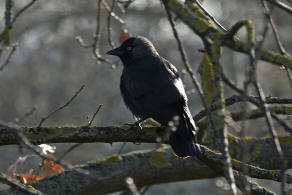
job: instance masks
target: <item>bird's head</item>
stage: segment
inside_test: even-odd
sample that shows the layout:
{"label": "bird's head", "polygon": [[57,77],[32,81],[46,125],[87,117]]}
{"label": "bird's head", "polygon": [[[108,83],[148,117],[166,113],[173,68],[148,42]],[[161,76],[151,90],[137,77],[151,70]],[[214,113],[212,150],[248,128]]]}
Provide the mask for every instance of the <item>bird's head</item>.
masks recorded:
{"label": "bird's head", "polygon": [[117,56],[122,60],[124,65],[128,64],[127,63],[148,55],[158,55],[158,54],[155,48],[151,42],[151,41],[144,37],[140,36],[136,37],[132,37],[128,39],[121,44],[121,46],[107,52],[108,55],[113,55]]}

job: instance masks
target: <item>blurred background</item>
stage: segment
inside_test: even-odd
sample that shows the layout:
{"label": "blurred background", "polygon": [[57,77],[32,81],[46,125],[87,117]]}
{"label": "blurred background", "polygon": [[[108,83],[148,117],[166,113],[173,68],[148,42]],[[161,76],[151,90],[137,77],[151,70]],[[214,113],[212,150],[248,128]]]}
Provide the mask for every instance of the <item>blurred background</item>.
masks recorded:
{"label": "blurred background", "polygon": [[[134,122],[134,118],[124,105],[119,89],[119,83],[122,67],[121,63],[115,68],[105,63],[97,63],[91,49],[81,47],[75,39],[76,36],[81,36],[86,43],[92,42],[96,26],[96,1],[85,1],[73,0],[51,1],[39,0],[22,14],[14,25],[12,31],[12,42],[18,42],[18,47],[9,64],[0,74],[0,120],[7,122],[13,122],[36,106],[36,111],[22,122],[21,126],[36,126],[43,117],[68,101],[83,84],[86,86],[79,96],[67,107],[54,115],[45,122],[43,126],[85,125],[92,116],[99,104],[104,104],[92,125],[107,126]],[[154,44],[160,54],[174,64],[178,68],[188,93],[190,109],[193,115],[197,113],[202,109],[202,105],[189,77],[185,72],[180,55],[163,7],[158,0],[135,0],[124,13],[118,7],[114,10],[127,24],[122,25],[112,18],[112,36],[115,46],[119,45],[118,39],[121,33],[121,28],[126,28],[134,36],[142,35],[150,39]],[[250,19],[255,23],[257,36],[262,33],[265,20],[262,6],[259,1],[223,0],[204,0],[203,6],[227,29],[240,20]],[[172,183],[153,186],[145,194],[228,194],[224,180],[218,179]],[[291,90],[285,70],[273,65],[261,61],[258,66],[258,77],[266,96],[291,97]],[[82,163],[118,152],[123,143],[104,144],[96,143],[82,145],[66,156],[65,160],[73,164]],[[245,68],[250,60],[244,55],[224,48],[221,61],[225,72],[238,86],[242,88],[245,77]],[[203,48],[201,40],[190,29],[177,19],[177,28],[181,36],[191,64],[196,76],[200,78],[197,71],[202,55],[198,50]],[[280,31],[281,38],[288,53],[292,53],[291,16],[275,7],[273,14],[276,24]],[[0,146],[0,170],[3,172],[21,155],[17,146]],[[117,58],[105,56],[105,52],[111,49],[107,41],[107,21],[108,13],[102,7],[101,20],[101,36],[99,47],[101,55],[115,62]],[[261,137],[269,135],[262,119],[248,121],[247,135]],[[154,148],[156,144],[142,144],[138,145],[127,143],[122,153],[138,150]],[[276,44],[271,29],[263,47],[277,51]],[[5,1],[1,0],[0,5],[0,32],[5,27],[4,21]],[[31,1],[24,0],[22,1],[14,1],[13,11],[15,12]],[[57,148],[56,157],[73,144],[54,144]],[[265,185],[279,192],[280,183],[261,181]],[[5,48],[0,60],[0,65],[4,62],[9,50]],[[226,98],[236,93],[226,87]],[[241,108],[237,105],[227,108],[231,111]],[[238,34],[244,40],[244,30]],[[276,126],[280,133],[282,129]],[[109,5],[112,1],[106,1]],[[0,183],[0,189],[4,187]]]}

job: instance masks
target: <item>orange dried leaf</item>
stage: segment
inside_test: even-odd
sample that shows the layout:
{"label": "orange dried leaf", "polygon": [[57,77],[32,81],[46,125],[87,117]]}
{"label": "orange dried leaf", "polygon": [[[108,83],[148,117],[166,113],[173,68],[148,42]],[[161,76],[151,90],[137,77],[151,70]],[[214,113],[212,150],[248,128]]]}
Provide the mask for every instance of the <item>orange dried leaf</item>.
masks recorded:
{"label": "orange dried leaf", "polygon": [[43,160],[42,164],[39,171],[39,176],[43,177],[47,177],[52,176],[57,174],[62,173],[64,172],[64,168],[60,165],[55,163],[55,159],[53,155],[49,155],[47,156],[51,159],[47,160]]}
{"label": "orange dried leaf", "polygon": [[19,174],[18,173],[17,178],[21,183],[26,184],[31,184],[44,178],[37,175],[28,173],[25,174]]}
{"label": "orange dried leaf", "polygon": [[38,174],[32,174],[33,170],[32,169],[28,172],[26,173],[22,173],[17,175],[17,179],[21,182],[25,184],[30,184],[43,179],[47,177],[53,176],[60,173],[64,172],[64,168],[60,165],[55,162],[55,158],[52,154],[48,154],[48,159],[44,159],[41,164]]}
{"label": "orange dried leaf", "polygon": [[131,37],[131,36],[127,29],[123,29],[121,33],[119,38],[119,42],[122,43],[126,40]]}

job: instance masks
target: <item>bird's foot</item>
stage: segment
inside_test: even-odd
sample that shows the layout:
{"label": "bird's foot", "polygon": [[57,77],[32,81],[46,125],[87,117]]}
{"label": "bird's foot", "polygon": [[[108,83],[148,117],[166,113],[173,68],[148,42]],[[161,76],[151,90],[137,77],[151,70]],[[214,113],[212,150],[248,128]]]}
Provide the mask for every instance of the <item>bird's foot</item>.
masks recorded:
{"label": "bird's foot", "polygon": [[137,121],[131,125],[131,128],[133,128],[137,130],[138,130],[139,133],[143,132],[142,131],[141,121],[139,121],[141,120]]}
{"label": "bird's foot", "polygon": [[131,129],[135,129],[138,130],[139,134],[140,133],[142,132],[142,128],[141,123],[145,120],[147,119],[141,119],[132,124],[127,123],[126,125],[132,126],[131,127]]}

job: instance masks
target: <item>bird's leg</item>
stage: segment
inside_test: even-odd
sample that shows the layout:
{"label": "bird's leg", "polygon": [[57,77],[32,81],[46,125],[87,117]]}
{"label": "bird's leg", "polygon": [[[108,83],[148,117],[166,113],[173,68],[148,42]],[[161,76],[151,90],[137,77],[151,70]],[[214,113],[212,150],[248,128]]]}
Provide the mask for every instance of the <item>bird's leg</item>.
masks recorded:
{"label": "bird's leg", "polygon": [[147,119],[146,117],[141,119],[140,119],[136,121],[136,122],[131,125],[132,129],[134,127],[136,130],[137,128],[139,132],[143,132],[142,131],[141,123]]}
{"label": "bird's leg", "polygon": [[135,122],[136,123],[130,124],[126,124],[129,125],[131,126],[131,128],[135,128],[136,129],[140,132],[142,132],[142,130],[141,123],[147,119],[147,117],[140,119]]}

